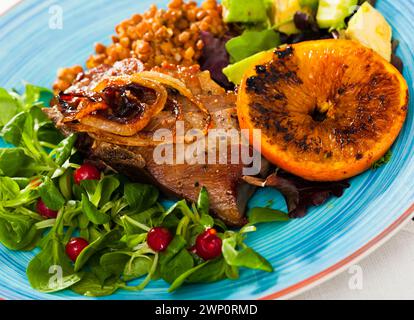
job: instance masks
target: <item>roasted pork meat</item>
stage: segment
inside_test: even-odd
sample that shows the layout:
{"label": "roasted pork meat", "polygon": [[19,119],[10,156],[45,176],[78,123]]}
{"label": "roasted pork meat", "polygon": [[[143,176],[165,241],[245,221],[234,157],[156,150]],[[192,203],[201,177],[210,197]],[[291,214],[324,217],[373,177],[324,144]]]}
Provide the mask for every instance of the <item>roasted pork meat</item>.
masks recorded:
{"label": "roasted pork meat", "polygon": [[[240,161],[232,162],[231,151],[235,144],[240,144],[240,152],[251,152],[250,148],[226,138],[225,161],[220,163],[198,162],[190,163],[177,161],[182,155],[177,143],[182,140],[185,146],[194,142],[194,136],[189,137],[179,133],[177,123],[181,122],[183,132],[193,131],[205,136],[212,129],[239,130],[235,108],[236,97],[235,93],[227,93],[211,79],[208,72],[201,72],[197,66],[189,67],[165,66],[146,71],[137,59],[128,59],[111,66],[101,66],[79,75],[73,85],[54,99],[52,107],[44,110],[62,132],[68,134],[74,132],[80,133],[80,149],[92,160],[99,161],[137,181],[148,181],[157,185],[165,194],[195,202],[201,187],[206,187],[209,193],[212,211],[228,225],[240,226],[246,223],[245,214],[247,202],[255,189],[242,180],[244,164]],[[207,144],[192,151],[192,160],[211,153],[219,160],[223,150],[218,148],[216,142]],[[160,164],[155,155],[159,147],[172,147],[174,162]],[[160,129],[166,129],[173,133],[171,141],[154,141],[154,134]],[[266,165],[262,162],[262,169],[266,171]]]}

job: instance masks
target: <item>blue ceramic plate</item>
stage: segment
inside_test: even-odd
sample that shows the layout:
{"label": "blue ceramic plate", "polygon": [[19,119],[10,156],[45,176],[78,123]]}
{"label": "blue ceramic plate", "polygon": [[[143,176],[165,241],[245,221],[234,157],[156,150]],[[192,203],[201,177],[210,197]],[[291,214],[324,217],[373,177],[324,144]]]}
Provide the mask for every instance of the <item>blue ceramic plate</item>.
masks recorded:
{"label": "blue ceramic plate", "polygon": [[[227,280],[208,285],[188,285],[172,294],[166,292],[167,284],[162,281],[153,282],[142,292],[133,293],[122,291],[108,298],[123,299],[246,299],[287,297],[331,276],[380,245],[408,219],[414,209],[414,146],[413,109],[410,108],[406,124],[393,149],[393,156],[390,163],[376,171],[370,171],[352,180],[352,185],[341,199],[333,199],[323,206],[312,210],[306,218],[282,224],[260,225],[257,232],[249,236],[249,244],[267,258],[276,269],[274,273],[243,271],[238,281]],[[22,79],[41,86],[50,86],[59,67],[75,65],[84,62],[93,49],[94,42],[108,42],[116,24],[135,13],[145,11],[152,2],[160,6],[165,6],[168,0],[117,0],[83,1],[79,0],[43,1],[25,0],[0,18],[0,87],[21,88]],[[25,274],[26,267],[34,253],[12,252],[0,247],[0,297],[7,299],[57,299],[80,298],[68,290],[52,295],[39,293],[31,289]],[[411,97],[414,97],[413,86],[414,63],[412,53],[414,49],[414,0],[395,1],[389,0],[379,0],[377,6],[393,26],[394,36],[401,43],[398,53],[406,65],[404,75],[409,84]],[[251,201],[250,206],[264,205],[269,199],[276,199],[275,206],[284,209],[284,201],[275,190],[260,190]],[[57,3],[63,8],[63,30],[49,29],[50,7]]]}

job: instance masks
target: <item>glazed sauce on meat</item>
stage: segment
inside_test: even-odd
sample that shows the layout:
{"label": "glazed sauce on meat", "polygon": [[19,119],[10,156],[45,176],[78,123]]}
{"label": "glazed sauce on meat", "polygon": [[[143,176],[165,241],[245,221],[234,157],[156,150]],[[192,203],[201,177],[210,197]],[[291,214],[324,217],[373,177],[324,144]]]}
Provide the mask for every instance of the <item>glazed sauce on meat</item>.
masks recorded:
{"label": "glazed sauce on meat", "polygon": [[109,119],[121,123],[127,123],[140,117],[140,115],[144,112],[146,107],[155,103],[156,99],[156,95],[154,90],[137,85],[132,83],[122,87],[108,87],[103,91],[102,96],[103,100],[109,105],[109,109],[103,111],[99,111],[98,114],[104,116]]}
{"label": "glazed sauce on meat", "polygon": [[100,93],[94,93],[88,92],[82,93],[68,93],[70,94],[61,93],[58,98],[62,113],[66,116],[69,116],[77,113],[81,101],[86,100],[91,103],[106,103],[107,109],[93,112],[92,114],[123,124],[129,123],[141,117],[147,106],[154,104],[156,100],[156,92],[152,89],[143,87],[136,84],[132,83],[125,86],[108,86]]}

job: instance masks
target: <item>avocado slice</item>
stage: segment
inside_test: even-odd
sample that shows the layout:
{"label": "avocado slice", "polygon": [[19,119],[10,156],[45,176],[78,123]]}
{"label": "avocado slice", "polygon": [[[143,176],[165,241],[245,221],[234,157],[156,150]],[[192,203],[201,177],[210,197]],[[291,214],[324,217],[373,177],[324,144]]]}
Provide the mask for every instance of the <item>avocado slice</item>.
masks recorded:
{"label": "avocado slice", "polygon": [[262,23],[268,21],[267,13],[268,7],[266,0],[222,0],[223,10],[223,18],[224,22],[229,23]]}
{"label": "avocado slice", "polygon": [[320,0],[316,19],[318,24],[320,28],[327,29],[344,29],[346,26],[345,22],[345,18],[351,15],[358,4],[358,0]]}
{"label": "avocado slice", "polygon": [[240,61],[259,52],[273,48],[274,48],[280,44],[280,39],[279,34],[272,29],[267,29],[262,31],[246,30],[243,33],[243,34],[230,40],[226,44],[226,49],[230,56],[230,62],[233,63]]}
{"label": "avocado slice", "polygon": [[278,31],[289,35],[296,34],[301,32],[296,26],[294,22],[294,17],[297,12],[303,12],[312,15],[314,14],[314,7],[317,6],[318,0],[274,0],[274,23]]}
{"label": "avocado slice", "polygon": [[223,69],[223,72],[231,82],[237,85],[241,84],[241,82],[246,71],[253,67],[268,54],[268,52],[274,50],[272,49],[273,50],[263,51],[258,53],[254,55],[240,61],[236,63],[230,65]]}
{"label": "avocado slice", "polygon": [[346,29],[345,34],[348,39],[355,40],[377,52],[388,61],[391,61],[392,49],[392,29],[391,27],[381,13],[373,7],[367,2],[365,2],[351,19],[348,24],[348,28]]}

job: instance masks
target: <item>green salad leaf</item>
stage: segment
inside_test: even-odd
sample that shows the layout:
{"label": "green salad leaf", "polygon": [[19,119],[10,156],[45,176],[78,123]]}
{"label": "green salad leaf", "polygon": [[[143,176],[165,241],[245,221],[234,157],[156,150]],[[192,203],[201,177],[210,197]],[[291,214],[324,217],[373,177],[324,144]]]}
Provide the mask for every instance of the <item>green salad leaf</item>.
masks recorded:
{"label": "green salad leaf", "polygon": [[176,236],[167,248],[166,252],[161,254],[160,257],[159,267],[160,275],[163,279],[169,283],[172,283],[182,274],[193,268],[194,264],[193,258],[186,248],[187,242],[180,236],[176,235]]}
{"label": "green salad leaf", "polygon": [[256,224],[260,223],[277,222],[289,221],[289,216],[285,213],[279,210],[277,210],[269,208],[260,208],[256,207],[251,209],[248,213],[248,217],[249,223],[253,225]]}
{"label": "green salad leaf", "polygon": [[98,225],[100,224],[104,224],[108,223],[111,219],[111,217],[107,214],[99,210],[98,209],[94,204],[90,202],[86,195],[82,194],[82,209],[84,213],[85,213],[89,220],[91,222]]}
{"label": "green salad leaf", "polygon": [[14,180],[9,177],[0,177],[0,197],[2,201],[10,200],[18,197],[20,193],[20,188],[18,184]]}
{"label": "green salad leaf", "polygon": [[194,267],[189,269],[177,277],[171,285],[169,289],[168,290],[169,292],[173,292],[174,291],[184,284],[184,283],[187,279],[189,277],[196,272],[201,269],[209,263],[209,261],[206,261]]}
{"label": "green salad leaf", "polygon": [[[166,209],[160,203],[160,191],[152,185],[131,182],[127,178],[111,172],[102,172],[98,180],[83,180],[78,184],[74,184],[74,173],[82,164],[82,159],[75,149],[77,135],[62,136],[42,112],[42,108],[50,97],[50,92],[43,88],[26,84],[26,92],[22,95],[0,89],[0,111],[6,110],[0,117],[1,135],[6,142],[14,144],[14,148],[0,149],[0,243],[12,250],[31,250],[37,246],[40,250],[27,266],[27,276],[32,287],[39,291],[48,293],[68,289],[86,296],[102,296],[111,295],[119,289],[134,291],[143,290],[153,280],[161,279],[170,284],[169,292],[174,291],[186,283],[206,283],[228,278],[237,280],[240,268],[244,267],[271,272],[272,267],[263,257],[244,243],[247,233],[257,230],[252,224],[273,221],[286,221],[286,215],[266,209],[253,209],[250,215],[250,223],[237,231],[230,231],[223,222],[211,215],[208,190],[202,186],[196,203],[189,203],[183,198]],[[213,229],[213,233],[222,244],[220,255],[211,260],[204,260],[197,252],[197,238]],[[150,246],[148,233],[159,227],[172,236],[164,251],[156,251]],[[69,259],[65,249],[80,237],[83,241],[83,247],[78,255]],[[51,211],[45,217],[39,207],[40,200]],[[58,211],[57,217],[48,215]]]}
{"label": "green salad leaf", "polygon": [[99,297],[111,295],[119,288],[118,284],[119,280],[115,277],[113,277],[107,280],[102,284],[99,278],[94,274],[88,271],[83,277],[80,281],[71,286],[71,290],[80,295],[92,297]]}
{"label": "green salad leaf", "polygon": [[[31,157],[27,156],[23,148],[0,148],[0,175],[12,177],[21,177],[33,175],[37,171],[33,170],[30,170],[30,166]],[[29,170],[25,170],[25,168],[29,168]]]}
{"label": "green salad leaf", "polygon": [[69,158],[72,154],[73,149],[77,138],[76,134],[71,134],[66,138],[59,142],[59,143],[50,155],[56,154],[55,161],[58,166],[62,166]]}
{"label": "green salad leaf", "polygon": [[30,126],[30,120],[27,112],[20,112],[12,117],[4,126],[1,132],[1,135],[5,141],[14,145],[17,146],[21,145],[23,134],[26,126],[26,120]]}
{"label": "green salad leaf", "polygon": [[101,250],[105,249],[107,245],[119,240],[121,236],[120,235],[120,231],[114,229],[101,236],[87,246],[80,254],[77,258],[76,262],[74,267],[75,271],[79,271],[86,263],[92,256]]}
{"label": "green salad leaf", "polygon": [[27,276],[32,287],[37,290],[43,292],[56,292],[70,287],[81,280],[81,274],[76,273],[71,262],[65,253],[63,240],[63,216],[65,211],[63,208],[59,213],[56,221],[52,229],[43,244],[42,249],[29,264],[27,270]]}
{"label": "green salad leaf", "polygon": [[214,260],[209,261],[209,263],[196,270],[189,275],[186,280],[191,283],[206,283],[215,282],[226,278],[226,273],[225,273],[227,265],[225,259],[221,257]]}
{"label": "green salad leaf", "polygon": [[100,258],[99,263],[100,265],[104,270],[112,275],[116,275],[119,277],[124,271],[125,267],[127,263],[131,258],[132,252],[126,251],[114,251],[116,252],[112,252],[104,253]]}
{"label": "green salad leaf", "polygon": [[136,211],[141,212],[153,206],[156,202],[159,196],[159,191],[154,186],[150,185],[143,184],[137,183],[127,183],[124,188],[124,196],[127,202],[131,209]]}
{"label": "green salad leaf", "polygon": [[8,91],[3,88],[0,88],[0,127],[4,126],[18,113],[21,108],[19,101],[15,96],[11,95]]}
{"label": "green salad leaf", "polygon": [[123,272],[123,279],[126,281],[137,279],[149,273],[154,262],[154,258],[150,257],[152,256],[141,255],[141,256],[134,257],[134,256],[126,263]]}
{"label": "green salad leaf", "polygon": [[252,269],[262,270],[268,272],[272,272],[273,268],[268,261],[252,249],[244,245],[240,251],[237,250],[237,246],[241,244],[237,234],[235,234],[228,238],[223,241],[223,254],[224,258],[229,265],[235,267],[244,267]]}
{"label": "green salad leaf", "polygon": [[[0,242],[10,250],[30,250],[34,248],[36,242],[39,238],[40,232],[35,225],[39,220],[29,215],[25,214],[20,210],[9,211],[0,207]],[[36,217],[36,214],[33,215]]]}
{"label": "green salad leaf", "polygon": [[61,209],[66,202],[65,198],[62,195],[60,191],[53,180],[49,177],[45,177],[42,184],[38,187],[38,191],[40,196],[47,207],[53,210],[57,210]]}
{"label": "green salad leaf", "polygon": [[390,150],[388,150],[386,154],[380,159],[377,161],[372,165],[372,169],[376,170],[377,169],[388,163],[391,159],[392,155],[392,151]]}

